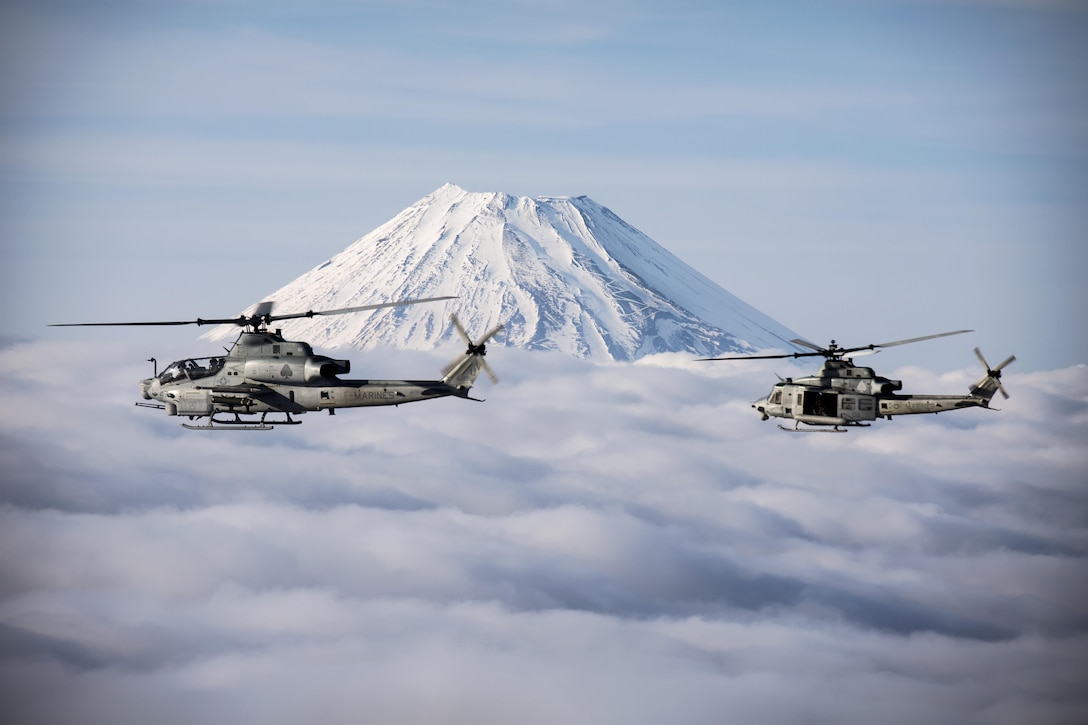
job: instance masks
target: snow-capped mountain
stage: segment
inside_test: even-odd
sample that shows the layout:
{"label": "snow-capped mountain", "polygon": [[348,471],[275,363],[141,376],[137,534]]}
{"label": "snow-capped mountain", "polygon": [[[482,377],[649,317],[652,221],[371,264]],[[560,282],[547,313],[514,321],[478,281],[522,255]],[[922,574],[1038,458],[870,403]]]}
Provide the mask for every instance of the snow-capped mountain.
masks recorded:
{"label": "snow-capped mountain", "polygon": [[[458,299],[362,313],[283,321],[284,334],[322,348],[394,346],[419,350],[447,346],[454,335],[448,316],[454,311],[471,334],[480,335],[501,321],[507,329],[495,342],[520,348],[561,351],[580,358],[631,360],[656,352],[679,351],[704,356],[771,348],[793,349],[787,341],[797,335],[717,285],[607,209],[586,197],[515,197],[501,192],[471,193],[447,183],[328,260],[264,298],[275,301],[277,313],[334,309],[402,299],[456,295]],[[238,327],[224,326],[210,331],[205,338],[224,339],[237,335]]]}

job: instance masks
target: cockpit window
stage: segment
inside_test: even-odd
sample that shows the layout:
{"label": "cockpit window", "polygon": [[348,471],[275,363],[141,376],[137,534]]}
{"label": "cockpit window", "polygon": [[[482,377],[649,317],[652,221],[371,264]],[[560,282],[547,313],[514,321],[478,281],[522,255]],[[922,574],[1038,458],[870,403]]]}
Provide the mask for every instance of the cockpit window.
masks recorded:
{"label": "cockpit window", "polygon": [[160,383],[169,383],[184,379],[194,380],[216,374],[223,367],[225,360],[221,357],[213,357],[209,358],[197,358],[178,361],[171,363],[159,376]]}

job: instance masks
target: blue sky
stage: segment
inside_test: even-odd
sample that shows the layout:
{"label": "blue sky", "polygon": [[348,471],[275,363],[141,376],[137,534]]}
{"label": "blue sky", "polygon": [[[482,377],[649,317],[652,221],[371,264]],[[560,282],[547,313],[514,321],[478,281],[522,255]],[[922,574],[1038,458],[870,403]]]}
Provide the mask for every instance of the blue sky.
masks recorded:
{"label": "blue sky", "polygon": [[[519,195],[589,195],[728,289],[809,338],[861,344],[967,327],[979,330],[974,341],[995,356],[1015,351],[1029,370],[1088,361],[1084,329],[1086,146],[1087,13],[1076,3],[866,1],[822,3],[634,2],[379,2],[296,4],[235,2],[13,2],[4,5],[0,176],[5,307],[20,311],[4,323],[9,335],[37,336],[49,321],[231,315],[333,254],[448,180],[472,191],[504,191]],[[931,352],[941,365],[970,364],[970,353],[951,348]]]}

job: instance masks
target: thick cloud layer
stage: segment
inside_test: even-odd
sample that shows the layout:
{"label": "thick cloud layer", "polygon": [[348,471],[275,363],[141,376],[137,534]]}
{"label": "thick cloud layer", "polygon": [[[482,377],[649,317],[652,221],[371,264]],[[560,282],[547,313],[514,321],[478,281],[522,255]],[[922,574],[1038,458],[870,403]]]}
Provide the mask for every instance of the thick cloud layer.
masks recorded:
{"label": "thick cloud layer", "polygon": [[[1088,494],[1088,367],[1004,377],[1012,397],[996,412],[978,410],[895,419],[843,435],[793,435],[759,419],[749,406],[789,365],[697,363],[682,356],[660,356],[636,365],[595,366],[561,357],[497,349],[490,359],[504,383],[478,390],[486,404],[445,400],[394,408],[303,416],[304,426],[265,433],[188,433],[160,412],[131,407],[146,354],[102,345],[34,343],[0,349],[5,414],[0,422],[0,696],[13,722],[523,722],[1075,722],[1088,707]],[[429,377],[445,361],[416,353],[381,353],[352,361],[360,376]],[[979,371],[880,370],[904,379],[906,392],[964,392]]]}

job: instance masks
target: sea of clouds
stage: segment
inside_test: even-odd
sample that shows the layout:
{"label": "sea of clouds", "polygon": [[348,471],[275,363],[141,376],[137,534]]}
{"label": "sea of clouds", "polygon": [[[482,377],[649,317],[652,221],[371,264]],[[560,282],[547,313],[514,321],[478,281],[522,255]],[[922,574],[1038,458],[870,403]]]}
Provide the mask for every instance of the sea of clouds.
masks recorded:
{"label": "sea of clouds", "polygon": [[[706,364],[672,353],[629,364],[592,364],[554,355],[493,348],[488,360],[504,380],[494,388],[483,377],[475,391],[486,403],[453,400],[302,416],[303,425],[266,432],[190,433],[159,411],[133,407],[139,379],[151,373],[142,347],[81,341],[7,344],[0,353],[0,700],[11,723],[371,722],[548,723],[1075,723],[1088,709],[1088,366],[1028,374],[1006,369],[1003,408],[899,418],[842,435],[786,434],[749,408],[776,380],[804,370],[780,361]],[[356,377],[436,377],[444,357],[393,351],[351,354]],[[877,366],[911,393],[963,393],[980,371]]]}

